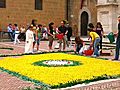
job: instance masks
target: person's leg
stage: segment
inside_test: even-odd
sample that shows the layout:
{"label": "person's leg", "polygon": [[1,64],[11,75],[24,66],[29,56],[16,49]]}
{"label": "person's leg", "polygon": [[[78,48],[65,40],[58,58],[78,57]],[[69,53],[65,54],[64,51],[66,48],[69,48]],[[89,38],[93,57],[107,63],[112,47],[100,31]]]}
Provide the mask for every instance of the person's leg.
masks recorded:
{"label": "person's leg", "polygon": [[63,52],[65,50],[66,46],[66,37],[64,35],[63,40]]}
{"label": "person's leg", "polygon": [[34,33],[34,39],[33,46],[33,50],[34,52],[34,48],[36,43],[36,35]]}
{"label": "person's leg", "polygon": [[59,42],[59,51],[61,51],[62,45],[62,39],[60,39]]}
{"label": "person's leg", "polygon": [[66,42],[68,47],[69,47],[70,41],[70,36],[67,36],[67,42]]}
{"label": "person's leg", "polygon": [[76,52],[78,55],[80,48],[77,44],[76,48]]}
{"label": "person's leg", "polygon": [[116,43],[116,48],[115,55],[115,59],[118,60],[119,59],[119,55],[120,45],[120,40],[117,40]]}
{"label": "person's leg", "polygon": [[8,32],[8,35],[11,40],[12,41],[13,41],[12,37],[11,32]]}
{"label": "person's leg", "polygon": [[37,51],[39,51],[39,44],[40,40],[38,38],[37,43]]}
{"label": "person's leg", "polygon": [[94,44],[94,55],[99,56],[98,49],[98,47],[97,47],[100,41],[100,38],[96,38],[98,39],[95,39]]}
{"label": "person's leg", "polygon": [[102,51],[102,37],[100,37],[100,48]]}
{"label": "person's leg", "polygon": [[20,40],[18,38],[19,34],[16,34],[16,44],[17,42],[20,43]]}
{"label": "person's leg", "polygon": [[15,45],[17,41],[17,34],[15,34],[14,43]]}

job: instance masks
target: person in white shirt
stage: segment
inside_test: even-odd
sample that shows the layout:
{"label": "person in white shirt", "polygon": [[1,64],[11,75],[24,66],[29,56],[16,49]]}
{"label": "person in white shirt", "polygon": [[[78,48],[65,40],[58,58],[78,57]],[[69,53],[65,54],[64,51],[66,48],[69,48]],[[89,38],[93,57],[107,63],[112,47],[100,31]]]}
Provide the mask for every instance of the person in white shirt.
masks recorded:
{"label": "person in white shirt", "polygon": [[26,32],[26,36],[25,49],[25,53],[33,53],[33,47],[34,37],[33,33],[34,35],[33,31],[33,27],[32,24]]}
{"label": "person in white shirt", "polygon": [[13,35],[12,24],[9,24],[7,28],[8,33],[9,37],[11,40],[12,41],[14,41]]}
{"label": "person in white shirt", "polygon": [[19,43],[20,45],[20,39],[19,41],[18,37],[20,33],[19,29],[17,24],[14,24],[15,35],[14,44],[15,44]]}

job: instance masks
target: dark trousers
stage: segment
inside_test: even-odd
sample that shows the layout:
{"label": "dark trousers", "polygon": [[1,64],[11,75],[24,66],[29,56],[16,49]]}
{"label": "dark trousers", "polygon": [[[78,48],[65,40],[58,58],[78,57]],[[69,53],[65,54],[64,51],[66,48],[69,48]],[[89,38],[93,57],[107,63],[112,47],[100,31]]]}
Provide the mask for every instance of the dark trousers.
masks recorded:
{"label": "dark trousers", "polygon": [[9,38],[12,40],[10,41],[14,41],[13,34],[12,32],[8,32]]}
{"label": "dark trousers", "polygon": [[117,38],[116,45],[116,50],[115,55],[115,59],[119,59],[119,55],[120,45],[120,40],[118,39]]}
{"label": "dark trousers", "polygon": [[100,48],[102,51],[102,37],[100,37]]}
{"label": "dark trousers", "polygon": [[76,52],[79,53],[80,49],[84,46],[80,44],[81,45],[77,45],[76,48]]}
{"label": "dark trousers", "polygon": [[25,42],[26,37],[25,33],[19,33],[21,34],[17,37],[20,39],[23,39]]}

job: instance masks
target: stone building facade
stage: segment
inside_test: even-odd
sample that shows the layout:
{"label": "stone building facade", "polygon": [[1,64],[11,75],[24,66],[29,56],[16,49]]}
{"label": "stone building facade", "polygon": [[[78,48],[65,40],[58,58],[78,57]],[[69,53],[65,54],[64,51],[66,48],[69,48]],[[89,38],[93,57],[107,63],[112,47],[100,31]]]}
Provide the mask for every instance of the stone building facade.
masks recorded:
{"label": "stone building facade", "polygon": [[91,21],[94,25],[97,21],[97,14],[96,1],[94,0],[69,0],[71,1],[69,5],[69,21],[73,27],[75,31],[74,32],[73,34],[76,35],[87,36],[87,27],[88,23],[91,23]]}
{"label": "stone building facade", "polygon": [[[42,1],[42,6],[41,10],[36,10],[35,6],[36,4],[35,2],[36,0],[0,0],[0,7],[1,7],[1,1],[5,1],[5,7],[0,9],[0,26],[2,29],[7,27],[6,26],[10,23],[16,23],[20,25],[30,23],[32,19],[37,19],[39,23],[48,25],[47,24],[52,21],[56,23],[56,26],[59,26],[61,20],[67,19],[72,27],[73,27],[73,35],[76,36],[76,35],[87,36],[87,27],[88,23],[93,23],[95,26],[97,22],[101,22],[103,26],[105,33],[108,33],[112,31],[116,32],[117,28],[117,18],[120,14],[120,0],[38,0],[36,1]],[[37,2],[39,3],[41,2]]]}
{"label": "stone building facade", "polygon": [[[3,29],[5,29],[8,24],[11,23],[13,24],[16,23],[19,25],[24,24],[30,23],[32,19],[37,19],[38,21],[38,23],[45,24],[47,24],[52,21],[56,23],[56,25],[60,25],[58,24],[62,21],[60,20],[66,19],[66,0],[42,0],[42,10],[36,10],[35,7],[35,1],[37,0],[0,0],[0,6],[1,7],[3,8],[0,8],[0,26]],[[1,6],[3,3],[4,1],[5,3],[5,7],[3,7]]]}
{"label": "stone building facade", "polygon": [[93,23],[95,26],[97,22],[101,22],[102,23],[105,34],[108,34],[110,32],[116,32],[117,30],[117,22],[118,24],[117,18],[120,14],[120,0],[70,0],[71,2],[69,4],[69,20],[75,31],[74,30],[74,35],[88,36],[87,35],[87,27],[88,23]]}
{"label": "stone building facade", "polygon": [[120,14],[120,0],[98,0],[97,4],[96,8],[97,6],[97,21],[100,21],[102,23],[105,33],[114,32],[118,31],[117,30],[117,22],[118,24],[117,18]]}

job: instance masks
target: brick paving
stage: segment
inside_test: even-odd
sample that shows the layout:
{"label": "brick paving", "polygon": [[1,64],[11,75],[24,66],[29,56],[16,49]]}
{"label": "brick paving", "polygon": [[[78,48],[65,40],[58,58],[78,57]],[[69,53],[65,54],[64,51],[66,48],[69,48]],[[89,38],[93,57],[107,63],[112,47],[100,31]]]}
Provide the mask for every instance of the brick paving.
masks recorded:
{"label": "brick paving", "polygon": [[[0,71],[0,90],[19,90],[26,87],[35,87],[33,83],[20,80],[21,79],[12,76],[4,72]],[[117,81],[113,81],[104,83],[95,84],[87,86],[80,87],[69,89],[66,90],[120,90],[120,80],[115,80]],[[21,44],[15,45],[11,42],[0,42],[0,47],[5,47],[14,48],[14,50],[12,50],[0,49],[0,54],[19,54],[24,53],[24,42],[21,42]],[[46,41],[42,41],[40,45],[40,51],[48,51],[48,42]],[[112,56],[101,56],[102,58],[106,58],[110,59],[114,57]],[[68,50],[73,50],[73,47],[69,48],[66,49]],[[56,40],[54,43],[54,48],[57,43]],[[57,51],[57,49],[53,49],[56,51]],[[0,59],[2,59],[1,57]]]}

